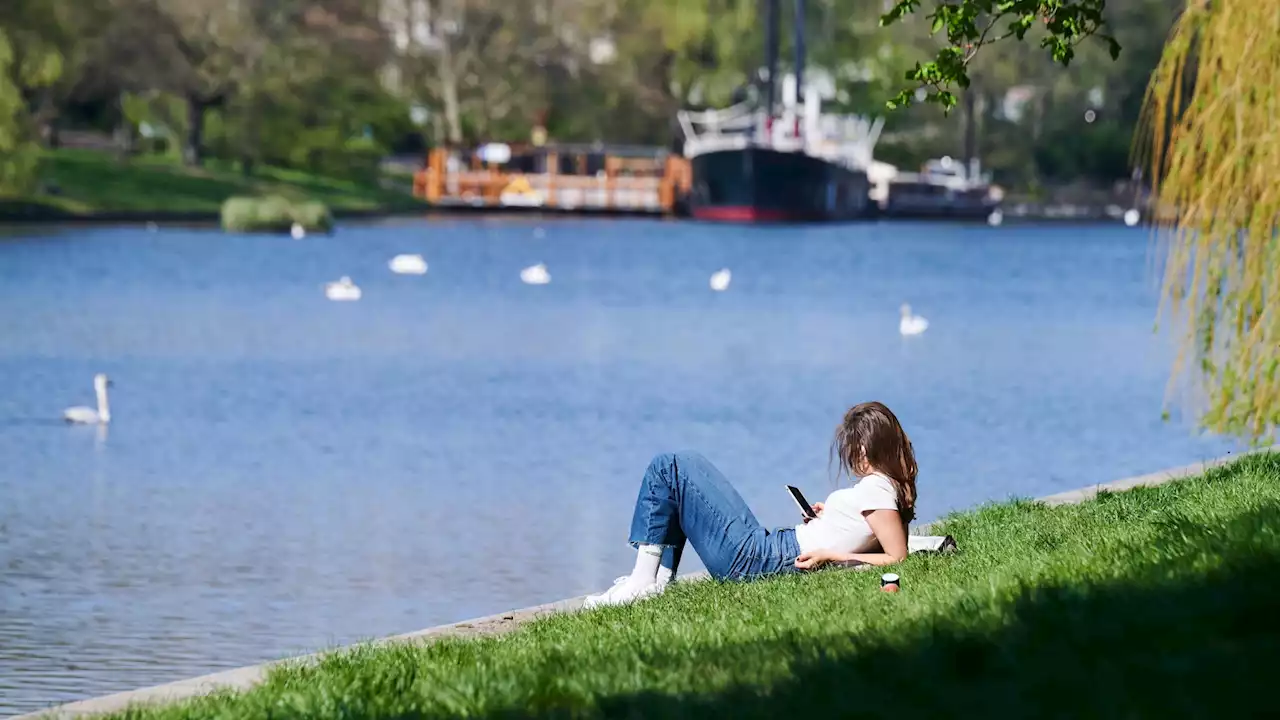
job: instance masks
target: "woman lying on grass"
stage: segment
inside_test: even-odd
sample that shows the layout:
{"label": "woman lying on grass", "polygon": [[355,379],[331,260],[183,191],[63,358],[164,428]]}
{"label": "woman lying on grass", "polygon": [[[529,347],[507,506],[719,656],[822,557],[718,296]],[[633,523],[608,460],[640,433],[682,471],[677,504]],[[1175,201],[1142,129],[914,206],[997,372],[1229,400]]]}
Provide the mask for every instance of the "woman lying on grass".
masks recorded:
{"label": "woman lying on grass", "polygon": [[737,491],[709,461],[695,453],[664,454],[653,459],[642,481],[632,520],[630,542],[639,549],[634,570],[604,593],[587,597],[586,608],[623,604],[661,593],[675,576],[686,539],[691,543],[712,576],[722,580],[748,579],[813,569],[827,563],[893,564],[907,557],[907,526],[915,513],[917,465],[910,442],[894,414],[880,402],[869,402],[850,408],[836,432],[831,455],[839,460],[841,470],[858,479],[852,487],[834,491],[824,503],[813,503],[816,517],[792,528],[767,529],[761,526]]}

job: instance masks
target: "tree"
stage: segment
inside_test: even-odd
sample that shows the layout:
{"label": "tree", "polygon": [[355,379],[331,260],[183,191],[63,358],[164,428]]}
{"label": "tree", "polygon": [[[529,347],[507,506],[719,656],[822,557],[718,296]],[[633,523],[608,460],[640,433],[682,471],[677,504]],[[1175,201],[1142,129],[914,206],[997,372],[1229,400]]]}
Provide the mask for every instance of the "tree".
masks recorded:
{"label": "tree", "polygon": [[240,161],[243,170],[250,173],[259,161],[339,176],[367,176],[380,158],[382,152],[364,133],[372,119],[383,111],[388,96],[379,83],[379,72],[390,59],[390,44],[373,6],[362,0],[312,0],[308,2],[281,2],[277,0],[254,0],[244,20],[257,42],[248,46],[227,100],[217,108],[216,144],[222,153]]}
{"label": "tree", "polygon": [[[1191,379],[1204,404],[1201,422],[1211,430],[1259,440],[1272,436],[1280,423],[1280,192],[1272,174],[1280,164],[1280,116],[1276,111],[1280,80],[1280,14],[1275,3],[1252,0],[1188,0],[1166,43],[1146,91],[1137,156],[1148,167],[1157,223],[1163,227],[1169,250],[1164,267],[1163,308],[1181,342],[1172,380]],[[1078,42],[1100,31],[1104,21],[1104,0],[1019,1],[963,0],[939,6],[931,16],[934,30],[946,29],[947,43],[932,62],[921,64],[907,78],[930,88],[930,98],[947,107],[955,102],[949,88],[969,86],[969,65],[978,50],[1004,37],[1024,37],[1017,31],[1037,16],[1048,21],[1042,43],[1057,63],[1070,64]],[[885,20],[892,23],[918,10],[919,0],[899,0]],[[990,40],[987,33],[1001,13],[1014,18],[1009,31]],[[1161,10],[1157,0],[1149,0],[1138,11]],[[1119,50],[1115,39],[1106,38],[1113,59]]]}
{"label": "tree", "polygon": [[26,91],[54,84],[62,72],[62,57],[58,44],[62,29],[57,11],[63,6],[41,0],[7,0],[0,8],[0,192],[19,193],[28,189],[35,180],[39,150],[27,105]]}
{"label": "tree", "polygon": [[[957,0],[953,2],[939,2],[927,16],[931,23],[930,34],[942,32],[947,40],[932,60],[916,64],[905,79],[927,90],[926,99],[950,110],[957,102],[953,87],[966,88],[970,85],[969,63],[985,48],[1008,38],[1023,40],[1040,25],[1044,30],[1033,35],[1054,61],[1068,66],[1075,56],[1077,47],[1088,38],[1097,37],[1106,43],[1113,60],[1120,55],[1120,45],[1114,38],[1103,32],[1106,0]],[[882,24],[891,25],[917,12],[923,0],[896,0],[882,19]],[[890,108],[912,103],[916,87],[901,91],[889,104]]]}
{"label": "tree", "polygon": [[182,156],[186,165],[199,166],[203,160],[205,115],[210,109],[226,103],[244,79],[245,70],[266,48],[266,43],[257,35],[249,14],[253,3],[221,0],[152,0],[167,31],[162,37],[166,41],[165,54],[172,62],[173,80],[169,88],[186,102],[187,114]]}
{"label": "tree", "polygon": [[1167,309],[1182,342],[1177,371],[1202,381],[1207,401],[1204,423],[1211,429],[1257,439],[1272,435],[1280,421],[1280,190],[1273,173],[1280,164],[1280,104],[1280,12],[1275,3],[1252,0],[1191,0],[1169,39],[1149,89],[1143,156],[1149,163],[1156,206],[1170,236],[1164,286]]}

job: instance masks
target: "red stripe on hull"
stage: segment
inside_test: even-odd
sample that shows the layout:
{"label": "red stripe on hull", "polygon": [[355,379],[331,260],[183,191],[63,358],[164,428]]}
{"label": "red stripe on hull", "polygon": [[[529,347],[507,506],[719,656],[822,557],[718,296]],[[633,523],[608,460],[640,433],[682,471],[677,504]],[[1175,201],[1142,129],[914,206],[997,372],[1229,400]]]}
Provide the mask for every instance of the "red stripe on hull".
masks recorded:
{"label": "red stripe on hull", "polygon": [[796,222],[811,219],[805,214],[778,209],[762,208],[751,206],[696,206],[691,209],[691,214],[695,219],[725,222]]}

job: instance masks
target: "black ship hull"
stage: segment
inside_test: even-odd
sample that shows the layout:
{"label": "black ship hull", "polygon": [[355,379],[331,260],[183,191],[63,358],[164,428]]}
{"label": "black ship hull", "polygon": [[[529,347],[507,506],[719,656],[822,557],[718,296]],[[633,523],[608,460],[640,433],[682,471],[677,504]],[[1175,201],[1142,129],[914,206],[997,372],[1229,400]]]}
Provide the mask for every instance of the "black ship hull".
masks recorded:
{"label": "black ship hull", "polygon": [[825,222],[863,219],[870,215],[869,183],[865,174],[800,152],[783,152],[769,148],[749,147],[700,153],[692,158],[692,186],[688,204],[689,213],[696,219],[726,222]]}

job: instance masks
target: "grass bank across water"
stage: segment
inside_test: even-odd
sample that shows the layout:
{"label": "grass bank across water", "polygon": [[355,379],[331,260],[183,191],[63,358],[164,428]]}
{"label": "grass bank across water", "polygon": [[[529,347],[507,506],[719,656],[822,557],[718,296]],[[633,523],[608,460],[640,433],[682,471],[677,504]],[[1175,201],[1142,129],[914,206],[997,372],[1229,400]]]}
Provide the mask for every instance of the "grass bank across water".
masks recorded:
{"label": "grass bank across water", "polygon": [[305,718],[510,717],[536,714],[676,717],[883,716],[1202,716],[1275,710],[1271,676],[1280,663],[1280,455],[1264,453],[1181,482],[1101,496],[1085,504],[1051,507],[1029,501],[999,504],[952,516],[944,524],[962,548],[952,556],[912,556],[900,568],[904,591],[895,595],[878,592],[878,574],[836,570],[745,584],[689,583],[636,606],[554,616],[500,637],[358,648],[333,654],[316,666],[281,666],[254,689],[128,712],[132,718]]}
{"label": "grass bank across water", "polygon": [[277,195],[297,201],[314,200],[322,202],[336,213],[414,212],[428,207],[408,192],[288,170],[265,167],[248,176],[233,168],[187,168],[170,159],[141,157],[119,162],[113,154],[89,150],[57,150],[44,153],[41,169],[42,180],[58,190],[57,194],[42,194],[20,198],[0,198],[0,216],[56,219],[132,213],[203,214],[215,220],[224,201],[233,196]]}

